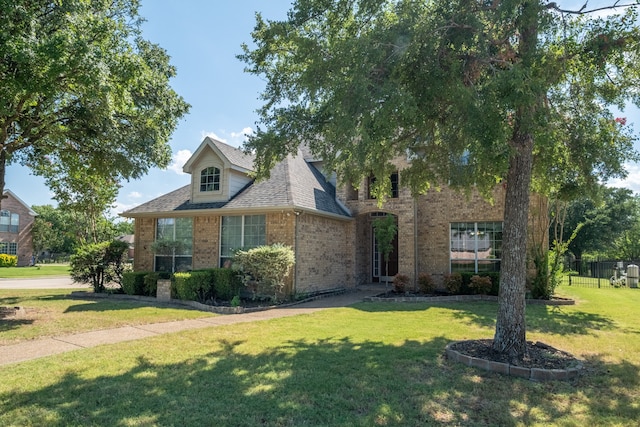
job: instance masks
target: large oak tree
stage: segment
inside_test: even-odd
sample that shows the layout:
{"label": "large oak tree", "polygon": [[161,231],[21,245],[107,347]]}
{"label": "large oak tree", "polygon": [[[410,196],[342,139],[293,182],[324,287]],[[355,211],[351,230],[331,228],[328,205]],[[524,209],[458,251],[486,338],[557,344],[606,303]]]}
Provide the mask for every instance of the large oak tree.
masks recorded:
{"label": "large oak tree", "polygon": [[154,166],[165,167],[171,156],[168,140],[178,121],[188,110],[188,104],[170,88],[170,80],[176,73],[165,50],[142,38],[137,0],[0,0],[0,194],[4,191],[6,162],[19,162],[32,168],[34,173],[44,176],[49,184],[56,182],[60,175],[108,185],[114,191],[122,179],[138,178]]}
{"label": "large oak tree", "polygon": [[561,191],[555,186],[582,188],[624,173],[623,160],[637,158],[629,130],[609,109],[638,98],[640,38],[634,7],[623,7],[618,15],[591,17],[587,6],[573,12],[555,3],[538,0],[297,0],[284,21],[265,21],[258,14],[251,47],[243,46],[247,71],[266,79],[258,131],[245,146],[256,153],[259,173],[265,176],[275,163],[304,142],[348,183],[358,183],[372,172],[376,177],[374,192],[380,201],[390,190],[391,158],[409,153],[412,165],[402,172],[401,179],[416,195],[448,181],[453,173],[463,173],[452,182],[466,188],[474,186],[487,194],[498,182],[506,186],[506,192],[499,306],[493,349],[519,359],[526,353],[525,290],[527,263],[527,224],[530,190]]}

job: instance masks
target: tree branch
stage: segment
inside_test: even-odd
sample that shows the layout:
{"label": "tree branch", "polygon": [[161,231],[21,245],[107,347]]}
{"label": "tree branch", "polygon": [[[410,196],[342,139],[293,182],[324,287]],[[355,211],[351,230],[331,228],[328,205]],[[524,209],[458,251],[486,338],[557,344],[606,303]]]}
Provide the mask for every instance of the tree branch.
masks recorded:
{"label": "tree branch", "polygon": [[616,0],[613,5],[599,7],[591,9],[587,9],[588,5],[588,1],[578,10],[563,9],[554,2],[551,2],[547,4],[546,8],[555,10],[562,13],[578,15],[584,15],[593,13],[605,10],[612,10],[618,8],[624,8],[640,6],[640,1],[636,1],[631,3],[620,4],[620,0]]}

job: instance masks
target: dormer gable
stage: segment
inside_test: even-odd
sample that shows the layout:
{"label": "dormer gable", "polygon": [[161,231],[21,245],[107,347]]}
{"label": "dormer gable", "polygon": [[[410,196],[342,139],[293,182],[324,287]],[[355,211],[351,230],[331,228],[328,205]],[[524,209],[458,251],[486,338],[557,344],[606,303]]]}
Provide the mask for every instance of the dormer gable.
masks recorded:
{"label": "dormer gable", "polygon": [[245,154],[242,150],[231,146],[214,138],[207,136],[183,167],[185,173],[191,174],[191,203],[205,203],[227,201],[234,196],[252,180],[249,174],[253,169],[253,156]]}

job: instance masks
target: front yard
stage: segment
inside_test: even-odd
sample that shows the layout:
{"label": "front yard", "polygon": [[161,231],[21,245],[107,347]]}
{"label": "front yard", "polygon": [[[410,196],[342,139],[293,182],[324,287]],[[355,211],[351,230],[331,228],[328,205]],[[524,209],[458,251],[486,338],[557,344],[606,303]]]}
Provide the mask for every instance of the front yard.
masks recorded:
{"label": "front yard", "polygon": [[[331,309],[307,315],[183,332],[144,340],[83,350],[0,368],[0,425],[255,425],[278,426],[319,425],[343,426],[400,425],[637,425],[640,413],[640,289],[578,289],[562,287],[559,294],[577,299],[577,305],[560,307],[528,306],[528,339],[541,341],[585,359],[586,369],[580,377],[570,382],[537,383],[478,370],[448,362],[442,357],[445,344],[454,340],[492,337],[497,306],[493,302],[425,304],[362,303],[349,308]],[[134,308],[106,309],[104,314],[118,319]]]}

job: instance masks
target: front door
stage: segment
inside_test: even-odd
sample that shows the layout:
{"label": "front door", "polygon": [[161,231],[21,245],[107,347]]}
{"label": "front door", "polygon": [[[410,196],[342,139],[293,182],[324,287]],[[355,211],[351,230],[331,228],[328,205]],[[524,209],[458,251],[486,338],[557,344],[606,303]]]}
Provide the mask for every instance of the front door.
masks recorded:
{"label": "front door", "polygon": [[373,244],[373,258],[372,262],[373,270],[373,282],[379,282],[392,281],[394,276],[398,273],[399,256],[398,255],[398,242],[397,233],[392,243],[393,249],[389,255],[389,259],[388,264],[384,259],[383,254],[378,251],[378,247],[374,233]]}

